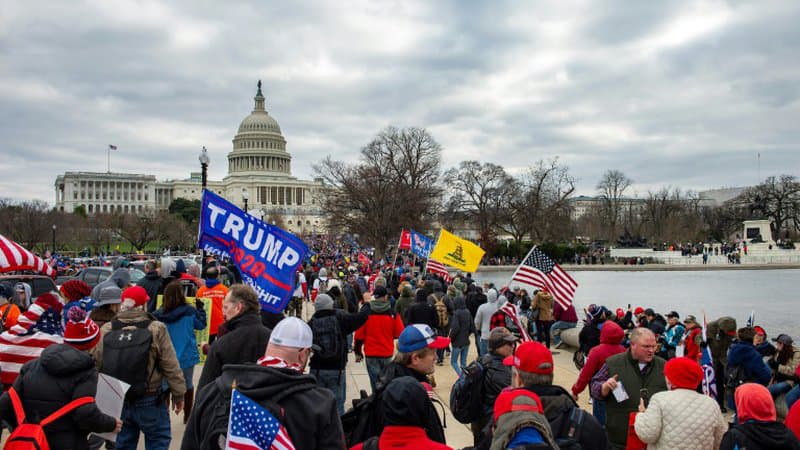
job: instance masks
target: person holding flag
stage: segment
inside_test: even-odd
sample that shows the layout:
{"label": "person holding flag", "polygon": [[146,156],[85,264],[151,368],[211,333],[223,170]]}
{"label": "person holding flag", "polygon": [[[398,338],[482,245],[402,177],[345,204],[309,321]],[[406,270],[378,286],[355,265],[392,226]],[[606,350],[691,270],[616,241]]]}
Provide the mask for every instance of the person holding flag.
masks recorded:
{"label": "person holding flag", "polygon": [[[255,364],[231,364],[224,367],[222,375],[207,388],[199,392],[196,404],[186,428],[181,447],[185,450],[212,449],[304,449],[339,450],[345,447],[344,436],[333,393],[329,390],[318,386],[313,376],[303,374],[311,357],[314,346],[311,327],[299,318],[287,317],[278,323],[272,332],[264,356]],[[219,414],[220,405],[229,404],[228,414]]]}

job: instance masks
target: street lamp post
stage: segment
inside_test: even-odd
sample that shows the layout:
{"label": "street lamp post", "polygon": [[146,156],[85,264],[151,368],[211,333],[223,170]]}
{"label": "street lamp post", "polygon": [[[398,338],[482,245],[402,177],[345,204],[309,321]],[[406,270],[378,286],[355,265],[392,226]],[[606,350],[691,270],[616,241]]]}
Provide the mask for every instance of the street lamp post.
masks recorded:
{"label": "street lamp post", "polygon": [[243,188],[242,191],[242,196],[244,204],[244,212],[247,213],[248,211],[248,206],[249,194],[247,190],[247,188]]}
{"label": "street lamp post", "polygon": [[52,254],[54,255],[56,251],[56,231],[57,227],[56,224],[53,224],[52,227]]}
{"label": "street lamp post", "polygon": [[[201,153],[198,158],[201,165],[201,184],[202,188],[201,193],[206,190],[207,184],[207,172],[210,159],[207,153],[207,149],[203,145]],[[202,250],[202,257],[201,266],[202,276],[205,277],[206,269],[206,252],[204,248]],[[202,221],[202,209],[201,214],[200,220]]]}

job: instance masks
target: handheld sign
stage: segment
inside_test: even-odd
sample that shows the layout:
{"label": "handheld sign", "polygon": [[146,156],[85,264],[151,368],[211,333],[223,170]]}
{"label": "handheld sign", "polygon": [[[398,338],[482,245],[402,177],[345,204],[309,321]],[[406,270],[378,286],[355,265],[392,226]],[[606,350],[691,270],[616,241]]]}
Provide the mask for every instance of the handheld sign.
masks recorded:
{"label": "handheld sign", "polygon": [[275,226],[266,223],[246,213],[228,201],[208,190],[203,191],[198,247],[210,254],[230,259],[240,271],[243,281],[254,289],[258,295],[262,310],[275,313],[281,313],[290,299],[295,287],[295,275],[297,268],[303,261],[308,250],[307,246],[296,236]]}

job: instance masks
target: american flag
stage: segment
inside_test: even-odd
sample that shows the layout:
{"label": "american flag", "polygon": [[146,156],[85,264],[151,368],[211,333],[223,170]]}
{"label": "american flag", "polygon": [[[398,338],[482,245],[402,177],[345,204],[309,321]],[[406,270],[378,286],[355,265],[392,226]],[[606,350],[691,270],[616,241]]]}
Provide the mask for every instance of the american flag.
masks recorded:
{"label": "american flag", "polygon": [[513,321],[520,333],[520,340],[523,342],[527,342],[532,340],[528,334],[526,329],[521,322],[518,315],[516,306],[508,301],[503,307],[498,310],[506,315]]}
{"label": "american flag", "polygon": [[[705,348],[701,348],[701,366],[704,373],[704,377],[701,385],[703,393],[715,399],[717,398],[716,382],[710,346],[706,345]],[[704,313],[702,336],[703,342],[706,342],[706,318]]]}
{"label": "american flag", "polygon": [[552,294],[556,302],[557,302],[566,310],[572,303],[574,294],[579,284],[557,264],[544,253],[534,246],[512,276],[512,281],[517,281],[535,287],[546,290]]}
{"label": "american flag", "polygon": [[0,235],[0,272],[19,271],[29,270],[41,273],[50,276],[55,276],[56,272],[41,258],[35,255],[18,244],[2,235]]}
{"label": "american flag", "polygon": [[111,150],[117,150],[117,146],[115,145],[113,145],[109,144],[108,147]]}
{"label": "american flag", "polygon": [[284,426],[267,410],[234,388],[231,399],[228,434],[226,449],[241,450],[295,450],[295,447]]}
{"label": "american flag", "polygon": [[445,265],[429,257],[427,264],[427,271],[428,271],[441,276],[448,282],[452,281],[452,278],[447,270]]}
{"label": "american flag", "polygon": [[18,323],[0,335],[0,382],[6,385],[13,384],[23,364],[39,357],[44,349],[53,344],[63,343],[60,313],[52,302],[57,302],[54,295],[45,292],[18,319]]}

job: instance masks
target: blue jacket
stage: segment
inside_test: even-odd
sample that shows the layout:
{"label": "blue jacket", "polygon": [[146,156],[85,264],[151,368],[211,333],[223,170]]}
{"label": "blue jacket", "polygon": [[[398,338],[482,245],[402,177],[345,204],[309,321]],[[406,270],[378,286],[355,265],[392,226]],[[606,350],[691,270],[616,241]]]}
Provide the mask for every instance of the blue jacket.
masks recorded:
{"label": "blue jacket", "polygon": [[770,369],[764,362],[761,356],[752,343],[744,342],[736,342],[730,346],[728,354],[728,366],[743,366],[745,371],[746,378],[765,386],[769,384],[772,374]]}
{"label": "blue jacket", "polygon": [[193,366],[199,362],[199,355],[194,330],[203,330],[206,326],[206,314],[204,309],[197,309],[187,304],[184,304],[167,313],[164,312],[163,307],[158,309],[154,314],[157,319],[165,324],[167,328],[181,368],[184,369]]}

